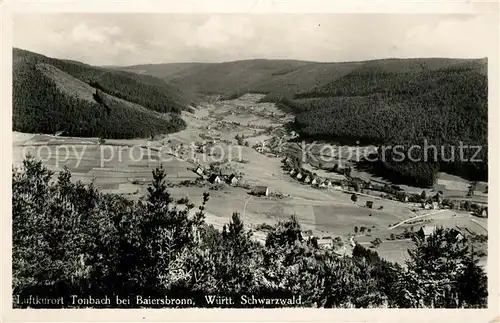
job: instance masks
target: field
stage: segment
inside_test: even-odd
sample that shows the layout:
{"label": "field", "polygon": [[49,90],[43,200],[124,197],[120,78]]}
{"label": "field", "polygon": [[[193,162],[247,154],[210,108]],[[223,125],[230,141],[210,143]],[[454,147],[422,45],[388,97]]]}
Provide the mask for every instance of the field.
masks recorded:
{"label": "field", "polygon": [[[321,239],[322,244],[340,236],[344,246],[339,252],[349,252],[353,241],[368,245],[377,237],[384,242],[377,248],[381,256],[393,261],[402,262],[407,249],[413,242],[405,240],[387,240],[391,234],[398,234],[413,227],[417,231],[421,225],[432,225],[448,227],[459,227],[474,233],[486,234],[487,223],[482,219],[475,219],[469,214],[454,215],[448,210],[422,217],[428,221],[415,224],[403,224],[391,230],[392,225],[424,214],[412,212],[413,205],[360,194],[355,204],[351,200],[351,194],[337,189],[318,189],[299,182],[282,169],[281,158],[277,152],[280,148],[269,149],[267,145],[279,146],[276,142],[287,141],[287,135],[282,126],[294,117],[281,111],[271,103],[256,103],[263,95],[249,94],[234,100],[214,102],[198,107],[194,113],[183,112],[183,118],[189,126],[185,130],[167,135],[157,136],[151,140],[144,139],[124,140],[107,140],[101,144],[97,138],[77,138],[13,133],[14,164],[18,165],[28,151],[46,163],[56,174],[65,166],[72,170],[73,179],[88,183],[92,181],[106,192],[119,193],[135,200],[146,194],[146,186],[152,179],[152,170],[160,164],[165,168],[170,186],[169,190],[175,198],[188,197],[198,206],[201,201],[203,192],[210,191],[210,199],[206,208],[206,221],[218,228],[228,222],[233,212],[239,212],[248,228],[255,229],[254,237],[259,240],[265,239],[265,233],[255,228],[262,223],[272,224],[295,214],[305,231]],[[216,162],[222,172],[238,174],[242,177],[236,187],[225,184],[216,187],[203,180],[200,185],[187,185],[200,177],[193,170],[199,164],[207,169]],[[462,194],[468,188],[456,178],[442,176],[438,182],[449,194]],[[339,146],[337,157],[347,162],[352,155],[374,151],[374,147],[359,147]],[[271,194],[263,198],[249,194],[254,185],[268,186]],[[304,165],[321,176],[339,177],[339,175],[318,168],[318,164],[311,161]],[[297,143],[288,143],[286,149],[301,151]],[[362,234],[355,234],[355,227],[364,227],[370,230]],[[322,144],[317,144],[309,151],[318,155]],[[479,189],[474,199],[488,199]],[[372,209],[365,207],[368,200],[375,202]],[[239,145],[235,139],[237,135],[243,138]],[[263,145],[264,149],[258,150],[256,146]],[[369,174],[356,173],[361,177]]]}

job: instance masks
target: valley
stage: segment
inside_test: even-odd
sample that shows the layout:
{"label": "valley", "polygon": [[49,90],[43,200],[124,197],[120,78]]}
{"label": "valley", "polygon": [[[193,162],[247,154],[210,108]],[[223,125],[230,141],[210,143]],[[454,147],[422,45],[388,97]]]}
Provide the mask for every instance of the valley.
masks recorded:
{"label": "valley", "polygon": [[[170,194],[176,199],[187,197],[197,206],[201,203],[203,192],[208,191],[211,197],[205,208],[206,222],[220,229],[229,221],[233,212],[238,212],[249,229],[253,230],[255,239],[265,241],[267,226],[295,215],[301,224],[304,235],[317,237],[320,244],[333,246],[340,253],[350,254],[355,242],[369,246],[378,238],[382,242],[375,248],[382,258],[403,264],[412,241],[404,236],[423,227],[440,226],[457,229],[464,235],[487,235],[487,219],[474,216],[470,211],[446,208],[432,209],[422,208],[421,203],[401,202],[369,189],[355,193],[350,187],[312,185],[293,177],[283,164],[284,157],[301,155],[302,148],[296,134],[285,126],[295,119],[293,115],[280,109],[273,102],[260,102],[264,95],[246,94],[231,100],[216,100],[199,104],[192,112],[182,111],[181,115],[186,124],[185,130],[164,135],[157,134],[148,139],[79,138],[40,134],[13,133],[13,164],[18,165],[29,151],[57,173],[65,166],[71,169],[73,180],[89,184],[92,180],[103,192],[120,194],[136,201],[147,193],[146,187],[152,180],[152,170],[161,164],[166,171]],[[350,176],[383,183],[383,179],[357,168],[352,156],[374,152],[374,146],[331,146],[336,149],[335,162],[318,164],[317,157],[326,142],[313,144],[301,166],[323,180],[343,181],[346,177],[329,170],[337,162],[353,167]],[[442,197],[468,200],[483,205],[487,205],[486,183],[478,183],[474,197],[466,197],[468,189],[467,181],[444,173],[439,173],[435,186],[425,190],[429,197],[442,190]],[[234,183],[209,183],[209,177],[214,174],[224,178],[233,174],[238,180]],[[268,196],[257,196],[251,192],[258,186],[268,187]],[[421,194],[422,188],[401,185],[404,192]],[[486,243],[477,243],[480,249],[486,251]],[[200,165],[204,171],[202,175],[195,173]],[[357,201],[350,199],[356,193]]]}

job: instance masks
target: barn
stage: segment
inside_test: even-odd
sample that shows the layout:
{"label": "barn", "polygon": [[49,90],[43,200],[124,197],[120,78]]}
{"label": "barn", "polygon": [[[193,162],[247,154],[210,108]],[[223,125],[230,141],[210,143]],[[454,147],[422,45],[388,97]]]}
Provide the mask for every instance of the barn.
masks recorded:
{"label": "barn", "polygon": [[217,184],[222,183],[222,180],[219,175],[215,174],[212,174],[209,179],[209,182],[213,184]]}
{"label": "barn", "polygon": [[235,174],[231,174],[228,178],[228,184],[231,184],[229,185],[235,186],[238,182],[238,180]]}

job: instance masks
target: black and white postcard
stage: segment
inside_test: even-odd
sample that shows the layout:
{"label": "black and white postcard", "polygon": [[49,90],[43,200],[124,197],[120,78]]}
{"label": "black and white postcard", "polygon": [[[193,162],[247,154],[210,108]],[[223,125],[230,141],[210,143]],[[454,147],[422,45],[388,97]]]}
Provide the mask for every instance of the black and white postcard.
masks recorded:
{"label": "black and white postcard", "polygon": [[498,7],[496,3],[454,6],[450,12],[429,3],[400,5],[392,12],[388,3],[359,12],[361,3],[336,12],[334,4],[312,5],[316,12],[293,3],[257,1],[240,6],[228,0],[226,9],[196,2],[141,10],[122,3],[88,2],[49,4],[27,2],[5,4],[2,45],[4,147],[12,147],[4,185],[5,258],[4,300],[7,322],[24,313],[27,321],[56,321],[64,314],[67,320],[105,320],[101,315],[121,314],[116,320],[180,320],[191,312],[190,320],[265,320],[335,320],[390,321],[437,320],[428,309],[454,309],[453,320],[492,321],[498,313],[498,220],[495,196],[495,118],[498,100]]}

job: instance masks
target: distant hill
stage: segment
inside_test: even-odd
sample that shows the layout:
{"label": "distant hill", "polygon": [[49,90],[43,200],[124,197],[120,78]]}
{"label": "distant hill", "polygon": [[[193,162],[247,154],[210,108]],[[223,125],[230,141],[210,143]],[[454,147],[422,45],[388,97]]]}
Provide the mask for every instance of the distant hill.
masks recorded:
{"label": "distant hill", "polygon": [[[125,67],[123,70],[156,76],[165,80],[172,84],[206,94],[218,94],[229,95],[234,93],[257,92],[269,93],[275,85],[281,90],[286,90],[287,81],[280,83],[285,75],[290,74],[299,69],[305,66],[319,64],[304,61],[284,60],[274,60],[257,59],[220,63],[186,63],[164,64],[140,65]],[[275,81],[280,84],[276,85],[272,84]],[[265,84],[269,84],[269,89]]]}
{"label": "distant hill", "polygon": [[259,59],[217,63],[179,63],[138,65],[123,67],[119,69],[144,75],[151,75],[166,80],[171,84],[175,84],[183,88],[208,94],[216,94],[229,95],[250,92],[268,93],[272,95],[282,96],[307,91],[315,87],[325,85],[360,68],[374,68],[387,72],[413,72],[421,70],[433,70],[468,62],[471,60],[432,58],[423,59],[390,59],[360,62],[325,63],[294,60],[273,60]]}
{"label": "distant hill", "polygon": [[56,59],[20,49],[13,49],[13,130],[24,132],[51,133],[62,131],[67,135],[113,138],[124,138],[147,137],[153,134],[174,132],[185,128],[185,123],[180,116],[180,111],[190,109],[190,106],[196,104],[197,97],[170,85],[155,77],[91,66],[80,62]]}

